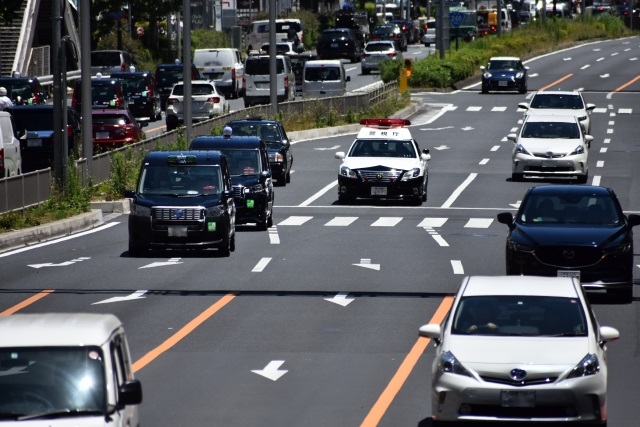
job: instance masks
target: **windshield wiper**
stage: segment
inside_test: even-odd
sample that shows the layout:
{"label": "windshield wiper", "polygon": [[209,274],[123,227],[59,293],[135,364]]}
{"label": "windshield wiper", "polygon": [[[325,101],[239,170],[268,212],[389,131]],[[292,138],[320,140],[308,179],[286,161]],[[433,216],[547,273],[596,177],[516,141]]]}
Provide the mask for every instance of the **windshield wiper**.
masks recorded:
{"label": "windshield wiper", "polygon": [[93,409],[62,409],[59,410],[21,416],[16,419],[20,421],[35,419],[46,419],[57,418],[72,417],[92,415],[104,415],[104,412],[99,410]]}

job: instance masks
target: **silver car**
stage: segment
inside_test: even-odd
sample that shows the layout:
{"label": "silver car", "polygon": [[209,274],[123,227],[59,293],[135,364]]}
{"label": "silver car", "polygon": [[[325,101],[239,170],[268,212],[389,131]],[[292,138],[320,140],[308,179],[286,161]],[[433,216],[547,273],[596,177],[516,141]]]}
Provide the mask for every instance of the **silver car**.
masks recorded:
{"label": "silver car", "polygon": [[531,99],[531,103],[519,103],[519,108],[526,110],[525,115],[539,114],[548,115],[568,115],[577,117],[581,124],[585,133],[590,134],[590,115],[595,108],[595,104],[586,104],[580,91],[538,91]]}
{"label": "silver car", "polygon": [[361,64],[362,74],[365,75],[370,74],[371,70],[379,71],[380,62],[387,60],[403,60],[402,52],[396,49],[393,41],[369,41],[366,45],[362,54],[362,60]]}

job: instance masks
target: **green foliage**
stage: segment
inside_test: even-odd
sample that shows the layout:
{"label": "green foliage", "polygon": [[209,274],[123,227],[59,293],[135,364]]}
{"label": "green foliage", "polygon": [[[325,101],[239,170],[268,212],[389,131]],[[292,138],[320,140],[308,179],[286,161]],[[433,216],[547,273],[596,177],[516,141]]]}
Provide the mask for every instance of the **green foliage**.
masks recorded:
{"label": "green foliage", "polygon": [[219,32],[208,29],[198,29],[193,31],[192,30],[191,41],[192,53],[195,49],[216,48],[226,48],[231,47],[230,38],[228,34],[224,32]]}
{"label": "green foliage", "polygon": [[[122,34],[122,46],[124,50],[130,53],[134,59],[137,70],[142,71],[154,71],[156,66],[156,61],[149,50],[145,48],[142,42],[138,39],[132,39],[126,34]],[[97,50],[105,50],[118,49],[117,34],[115,30],[98,40]]]}
{"label": "green foliage", "polygon": [[[380,79],[385,83],[398,79],[399,77],[400,68],[403,66],[403,61],[384,60],[379,65]],[[414,66],[415,68],[415,61]]]}

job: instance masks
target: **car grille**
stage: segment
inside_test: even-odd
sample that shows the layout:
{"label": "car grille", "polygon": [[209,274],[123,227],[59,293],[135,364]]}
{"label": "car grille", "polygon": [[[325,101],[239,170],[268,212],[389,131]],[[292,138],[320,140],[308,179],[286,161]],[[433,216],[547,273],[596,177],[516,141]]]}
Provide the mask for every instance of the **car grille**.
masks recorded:
{"label": "car grille", "polygon": [[183,223],[191,221],[203,221],[205,216],[205,209],[202,207],[164,207],[160,208],[152,208],[152,215],[155,221],[164,222],[176,222]]}
{"label": "car grille", "polygon": [[363,181],[389,182],[395,182],[399,178],[403,171],[396,171],[398,170],[390,171],[378,171],[364,170],[360,170],[359,173]]}
{"label": "car grille", "polygon": [[482,417],[512,418],[521,419],[567,418],[568,414],[578,414],[574,406],[565,404],[558,402],[557,406],[548,404],[546,405],[538,404],[534,407],[530,408],[508,407],[504,407],[496,405],[485,405],[473,404],[465,409],[465,415],[471,416]]}
{"label": "car grille", "polygon": [[603,255],[601,249],[590,247],[578,247],[556,246],[540,247],[535,250],[535,256],[543,263],[551,266],[562,267],[587,267],[598,263]]}
{"label": "car grille", "polygon": [[557,377],[534,378],[521,381],[514,381],[509,378],[505,378],[487,377],[481,376],[482,380],[489,383],[492,383],[517,387],[533,386],[538,385],[550,384],[554,383],[557,379]]}
{"label": "car grille", "polygon": [[238,185],[240,186],[233,186],[234,199],[236,200],[240,200],[240,201],[244,199],[244,186]]}
{"label": "car grille", "polygon": [[568,154],[564,153],[552,153],[550,157],[548,154],[549,153],[532,153],[534,157],[536,157],[548,159],[552,159],[565,157]]}

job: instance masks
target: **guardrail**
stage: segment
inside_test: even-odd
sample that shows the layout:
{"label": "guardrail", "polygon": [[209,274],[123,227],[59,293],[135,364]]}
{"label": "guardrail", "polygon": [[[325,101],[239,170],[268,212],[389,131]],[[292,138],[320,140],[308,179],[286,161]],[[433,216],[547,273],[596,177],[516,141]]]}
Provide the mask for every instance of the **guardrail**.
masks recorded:
{"label": "guardrail", "polygon": [[[298,114],[309,111],[328,111],[332,109],[342,116],[351,112],[359,112],[375,106],[386,99],[390,93],[398,91],[398,82],[394,81],[386,84],[374,85],[370,90],[340,97],[306,100],[282,103],[278,105],[278,109],[288,114]],[[50,168],[0,180],[0,213],[19,210],[42,203],[51,197],[52,172]],[[110,180],[111,174],[112,156],[117,152],[133,148],[134,152],[139,153],[148,151],[177,142],[179,129],[112,151],[93,156],[92,163],[91,180],[95,184]],[[209,135],[214,128],[222,128],[229,120],[242,119],[252,116],[274,117],[273,105],[259,105],[218,116],[212,119],[194,124],[192,128],[192,136]],[[83,181],[86,185],[89,181],[89,175],[86,159],[81,159],[74,164],[82,171]]]}

